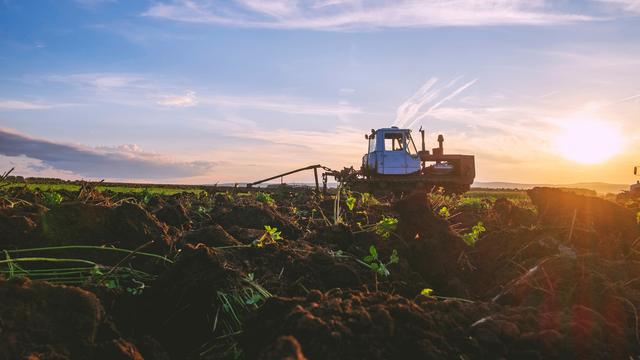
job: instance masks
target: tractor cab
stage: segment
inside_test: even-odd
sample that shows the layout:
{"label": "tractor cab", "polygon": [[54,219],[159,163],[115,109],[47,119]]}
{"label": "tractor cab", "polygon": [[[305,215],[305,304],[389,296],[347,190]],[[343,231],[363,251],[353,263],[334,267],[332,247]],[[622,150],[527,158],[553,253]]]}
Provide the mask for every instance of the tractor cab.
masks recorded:
{"label": "tractor cab", "polygon": [[412,138],[410,129],[400,129],[395,127],[372,130],[370,134],[365,135],[369,145],[368,149],[368,153],[363,156],[362,163],[362,169],[366,174],[375,175],[403,175],[419,173],[421,170],[421,160],[414,142]]}

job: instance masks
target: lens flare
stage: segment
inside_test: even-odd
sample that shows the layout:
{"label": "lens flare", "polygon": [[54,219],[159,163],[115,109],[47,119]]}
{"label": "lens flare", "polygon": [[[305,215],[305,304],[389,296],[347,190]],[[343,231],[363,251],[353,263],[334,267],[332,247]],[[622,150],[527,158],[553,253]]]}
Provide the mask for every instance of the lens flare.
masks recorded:
{"label": "lens flare", "polygon": [[561,133],[555,138],[555,149],[565,158],[572,161],[583,164],[598,164],[603,162],[620,153],[622,146],[622,137],[616,127],[606,121],[590,119],[579,119],[575,120],[571,120],[562,125],[563,129]]}

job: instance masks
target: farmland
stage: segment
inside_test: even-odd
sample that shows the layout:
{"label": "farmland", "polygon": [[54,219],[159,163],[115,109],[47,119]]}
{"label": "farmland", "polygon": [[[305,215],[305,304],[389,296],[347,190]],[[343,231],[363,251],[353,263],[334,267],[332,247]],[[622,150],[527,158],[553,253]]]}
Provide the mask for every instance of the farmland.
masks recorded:
{"label": "farmland", "polygon": [[263,359],[564,358],[626,358],[640,354],[638,311],[640,300],[639,233],[634,202],[627,197],[620,204],[597,197],[551,188],[538,188],[528,191],[474,190],[461,197],[435,192],[393,197],[352,192],[345,188],[323,195],[308,189],[276,188],[249,192],[231,189],[166,187],[90,184],[3,184],[0,188],[0,320],[0,359]]}

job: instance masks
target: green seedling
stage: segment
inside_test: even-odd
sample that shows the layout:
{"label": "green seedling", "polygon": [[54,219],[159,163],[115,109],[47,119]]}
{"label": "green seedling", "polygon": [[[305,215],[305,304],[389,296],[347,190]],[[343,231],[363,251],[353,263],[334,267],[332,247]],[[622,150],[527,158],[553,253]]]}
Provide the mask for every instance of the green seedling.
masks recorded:
{"label": "green seedling", "polygon": [[256,247],[264,247],[265,245],[274,244],[278,241],[283,239],[281,235],[281,231],[278,231],[277,227],[272,227],[268,225],[265,225],[265,233],[258,239],[253,242]]}
{"label": "green seedling", "polygon": [[354,232],[354,233],[369,232],[374,232],[387,240],[391,235],[397,228],[398,220],[397,218],[384,216],[381,220],[374,224],[363,225],[358,222],[357,225],[360,230]]}
{"label": "green seedling", "polygon": [[362,260],[356,259],[357,261],[371,270],[374,277],[375,290],[378,291],[378,274],[384,277],[388,277],[390,275],[390,271],[388,269],[389,265],[396,264],[399,262],[399,257],[396,249],[393,249],[392,253],[390,256],[389,261],[383,262],[379,257],[376,247],[372,244],[369,249],[369,255],[365,256]]}
{"label": "green seedling", "polygon": [[148,188],[144,188],[142,192],[141,191],[142,199],[142,200],[144,204],[148,204],[150,201],[152,197],[152,194]]}
{"label": "green seedling", "polygon": [[434,296],[434,290],[430,288],[423,288],[420,294],[421,295],[431,298],[435,297]]}
{"label": "green seedling", "polygon": [[362,205],[366,207],[366,206],[377,205],[381,203],[371,194],[366,192],[359,195],[361,195],[361,199]]}
{"label": "green seedling", "polygon": [[357,200],[351,193],[349,193],[346,200],[346,204],[349,211],[353,211],[354,208],[356,204]]}
{"label": "green seedling", "polygon": [[54,207],[60,205],[63,200],[63,196],[56,192],[52,191],[50,192],[46,192],[42,194],[43,198],[44,205],[49,208]]}
{"label": "green seedling", "polygon": [[256,194],[256,199],[257,201],[272,207],[275,206],[275,201],[269,193],[259,192],[257,193]]}
{"label": "green seedling", "polygon": [[462,237],[466,244],[470,246],[474,246],[476,242],[479,238],[482,233],[486,231],[486,229],[483,224],[482,222],[478,222],[477,224],[472,227],[472,231],[468,233],[463,235]]}
{"label": "green seedling", "polygon": [[388,262],[384,262],[379,258],[377,250],[375,246],[371,245],[369,249],[369,254],[363,258],[363,263],[371,270],[375,273],[387,277],[390,275],[390,271],[388,270],[388,266],[392,264],[397,264],[399,261],[399,257],[396,249],[393,250]]}
{"label": "green seedling", "polygon": [[438,215],[443,218],[448,218],[451,216],[449,210],[446,206],[442,206],[438,212]]}
{"label": "green seedling", "polygon": [[381,236],[386,239],[390,237],[392,233],[397,229],[398,219],[393,217],[388,217],[384,216],[379,222],[375,224],[375,228],[374,229],[375,233]]}

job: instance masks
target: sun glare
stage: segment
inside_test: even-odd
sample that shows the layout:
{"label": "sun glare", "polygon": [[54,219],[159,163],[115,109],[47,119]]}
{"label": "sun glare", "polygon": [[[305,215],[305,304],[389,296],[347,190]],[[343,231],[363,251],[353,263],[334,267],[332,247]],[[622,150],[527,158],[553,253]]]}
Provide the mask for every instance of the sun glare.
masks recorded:
{"label": "sun glare", "polygon": [[620,152],[622,147],[622,137],[615,127],[608,123],[601,120],[584,119],[582,120],[573,120],[563,124],[563,131],[557,136],[555,144],[556,149],[564,158],[583,164],[598,164],[603,162],[614,156]]}

